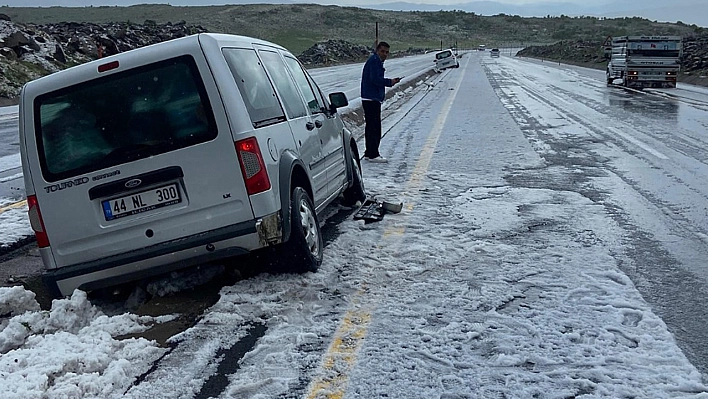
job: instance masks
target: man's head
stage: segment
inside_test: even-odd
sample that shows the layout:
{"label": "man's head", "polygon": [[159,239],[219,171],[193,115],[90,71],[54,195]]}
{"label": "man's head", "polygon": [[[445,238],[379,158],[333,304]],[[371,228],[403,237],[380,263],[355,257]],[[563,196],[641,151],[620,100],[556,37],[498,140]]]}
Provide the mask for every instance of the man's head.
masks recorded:
{"label": "man's head", "polygon": [[383,42],[379,42],[376,48],[376,53],[382,61],[385,61],[389,54],[390,48],[389,44],[386,42],[381,41]]}

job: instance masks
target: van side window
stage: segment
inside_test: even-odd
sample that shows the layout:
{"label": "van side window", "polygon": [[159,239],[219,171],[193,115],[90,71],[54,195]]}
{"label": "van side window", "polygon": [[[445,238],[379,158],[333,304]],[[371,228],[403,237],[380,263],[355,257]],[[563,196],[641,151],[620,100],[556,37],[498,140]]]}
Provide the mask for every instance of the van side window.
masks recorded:
{"label": "van side window", "polygon": [[224,48],[222,51],[244,101],[248,113],[255,128],[264,126],[279,122],[285,121],[285,115],[266,73],[254,49]]}
{"label": "van side window", "polygon": [[311,114],[321,113],[325,105],[318,101],[318,97],[315,92],[304,72],[300,64],[296,59],[289,56],[285,56],[284,59],[304,97]]}
{"label": "van side window", "polygon": [[318,101],[322,104],[322,107],[324,107],[324,112],[328,112],[330,105],[329,101],[328,101],[327,97],[325,97],[320,88],[314,81],[314,80],[306,70],[305,72],[306,76],[311,85],[315,90],[318,97]]}
{"label": "van side window", "polygon": [[38,96],[34,103],[36,137],[42,173],[46,180],[51,182],[175,150],[214,139],[217,135],[216,124],[203,82],[193,58],[189,56],[182,56],[145,66],[131,69]]}
{"label": "van side window", "polygon": [[300,95],[279,54],[274,51],[262,50],[258,52],[264,62],[266,69],[270,75],[284,104],[287,113],[290,118],[299,118],[307,115],[307,111]]}

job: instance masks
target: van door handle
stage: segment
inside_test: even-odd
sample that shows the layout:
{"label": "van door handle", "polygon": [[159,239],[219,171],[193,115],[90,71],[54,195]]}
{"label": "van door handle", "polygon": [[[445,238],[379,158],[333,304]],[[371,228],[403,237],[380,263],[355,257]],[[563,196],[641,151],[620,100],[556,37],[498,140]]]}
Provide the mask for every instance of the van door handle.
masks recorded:
{"label": "van door handle", "polygon": [[309,121],[306,124],[306,128],[311,131],[311,130],[315,129],[315,124],[313,122]]}
{"label": "van door handle", "polygon": [[317,128],[321,128],[323,125],[322,121],[318,120],[315,120],[315,125]]}

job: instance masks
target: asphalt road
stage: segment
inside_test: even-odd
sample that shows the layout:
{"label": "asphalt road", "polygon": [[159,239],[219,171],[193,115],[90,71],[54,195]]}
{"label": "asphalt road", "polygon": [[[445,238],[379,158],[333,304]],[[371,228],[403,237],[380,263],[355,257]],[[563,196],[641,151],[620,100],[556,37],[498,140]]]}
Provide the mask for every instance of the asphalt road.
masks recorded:
{"label": "asphalt road", "polygon": [[[603,206],[622,232],[608,247],[619,248],[612,256],[652,308],[663,320],[688,358],[704,375],[708,374],[708,339],[703,331],[708,322],[708,186],[704,183],[708,170],[708,90],[680,85],[676,90],[648,90],[641,92],[606,86],[603,72],[504,56],[494,59],[475,53],[468,55],[471,67],[456,72],[465,73],[465,93],[450,104],[450,120],[435,147],[436,154],[458,154],[454,156],[431,157],[430,169],[442,176],[454,173],[483,176],[485,181],[503,181],[513,187],[577,193]],[[221,284],[205,286],[200,300],[182,299],[148,301],[138,310],[147,313],[173,310],[175,301],[192,308],[191,317],[179,321],[182,325],[160,333],[163,338],[190,326],[215,299]],[[410,135],[398,132],[405,153],[424,148],[427,143],[414,134],[421,125],[428,129],[432,121],[408,120],[408,110],[418,104],[402,102],[388,111],[387,125],[406,124],[412,129]],[[536,165],[529,159],[521,158],[511,166],[502,160],[485,157],[483,144],[498,150],[500,146],[509,146],[510,150],[529,147],[543,163]],[[237,360],[251,349],[248,339],[266,333],[254,324],[239,347],[221,355]],[[37,259],[30,246],[4,258],[3,269],[10,262],[25,262],[28,267],[36,267]],[[338,221],[349,217],[351,212],[333,212],[325,227],[330,241],[338,236]],[[495,141],[494,133],[510,130],[509,117],[523,133],[523,140]],[[505,114],[476,114],[483,104],[502,102]],[[342,67],[334,82],[355,81],[356,67]],[[460,132],[481,130],[487,134],[484,142],[469,142]],[[224,279],[224,283],[250,277],[245,269]],[[401,174],[393,174],[393,183],[406,178],[404,161]],[[113,307],[124,294],[105,301],[106,308]],[[446,109],[442,99],[427,105],[436,109]],[[0,147],[12,157],[11,139]],[[219,392],[218,382],[202,390],[206,396],[210,389]],[[592,237],[581,237],[590,244],[597,244]],[[528,228],[542,229],[543,223]],[[225,368],[224,375],[236,372]],[[484,88],[490,84],[494,94]],[[345,92],[357,89],[340,87]],[[410,117],[426,114],[413,112]]]}
{"label": "asphalt road", "polygon": [[[679,83],[678,89],[650,89],[639,91],[604,86],[603,72],[525,59],[522,68],[504,56],[500,61],[483,60],[488,78],[527,137],[550,166],[572,170],[572,173],[541,182],[539,186],[556,187],[576,191],[605,205],[626,234],[623,252],[616,254],[622,269],[632,280],[644,297],[667,324],[688,357],[704,374],[708,373],[708,341],[704,326],[708,324],[708,186],[704,183],[708,172],[708,89]],[[525,182],[539,180],[538,176],[522,175],[515,178]]]}

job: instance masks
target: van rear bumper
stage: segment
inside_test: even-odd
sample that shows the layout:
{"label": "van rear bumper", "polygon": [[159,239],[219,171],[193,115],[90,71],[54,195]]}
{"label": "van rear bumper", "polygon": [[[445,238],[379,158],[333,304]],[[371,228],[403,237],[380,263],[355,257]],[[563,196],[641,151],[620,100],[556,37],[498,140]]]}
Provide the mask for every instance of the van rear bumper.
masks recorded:
{"label": "van rear bumper", "polygon": [[258,229],[260,221],[252,220],[237,224],[161,243],[130,252],[47,271],[43,275],[44,282],[56,298],[71,295],[76,288],[89,291],[125,283],[224,258],[246,254],[249,248],[261,247]]}

